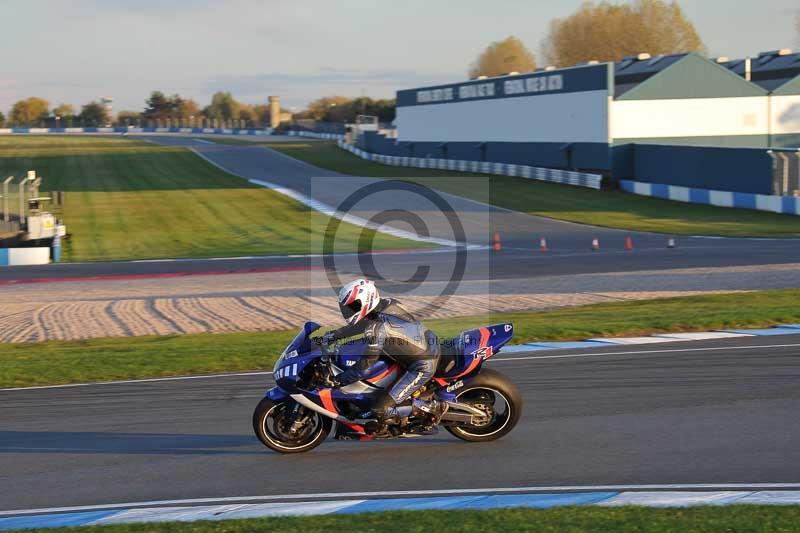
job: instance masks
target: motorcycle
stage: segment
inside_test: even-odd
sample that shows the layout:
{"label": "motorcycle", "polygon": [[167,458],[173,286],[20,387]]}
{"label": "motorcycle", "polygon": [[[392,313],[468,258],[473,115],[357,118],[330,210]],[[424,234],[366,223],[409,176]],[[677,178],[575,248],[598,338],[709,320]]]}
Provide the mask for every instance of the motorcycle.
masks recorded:
{"label": "motorcycle", "polygon": [[[441,354],[435,377],[406,402],[398,406],[399,419],[380,426],[373,420],[357,418],[374,403],[377,395],[389,389],[403,375],[403,370],[389,359],[382,358],[373,365],[366,379],[334,389],[333,377],[358,361],[365,347],[364,341],[328,346],[311,337],[322,326],[308,321],[286,348],[274,365],[273,374],[276,386],[270,389],[257,406],[253,415],[253,426],[258,439],[267,447],[281,453],[297,453],[309,451],[323,442],[336,424],[335,438],[342,440],[368,440],[432,434],[439,425],[459,439],[472,442],[484,442],[499,439],[515,427],[521,414],[522,402],[518,389],[506,376],[492,369],[483,368],[483,363],[499,351],[513,337],[513,325],[508,323],[489,326],[463,332],[456,338],[441,342]],[[443,412],[432,413],[424,407],[433,399],[442,402]]]}

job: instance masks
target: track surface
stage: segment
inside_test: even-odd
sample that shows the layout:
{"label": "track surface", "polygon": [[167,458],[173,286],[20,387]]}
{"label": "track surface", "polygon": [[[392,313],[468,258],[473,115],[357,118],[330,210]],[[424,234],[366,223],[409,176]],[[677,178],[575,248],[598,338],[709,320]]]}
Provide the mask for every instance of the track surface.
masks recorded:
{"label": "track surface", "polygon": [[[795,239],[720,239],[689,237],[677,237],[678,249],[666,250],[667,235],[623,231],[582,225],[496,209],[454,196],[442,194],[464,224],[469,242],[488,245],[491,234],[500,231],[504,244],[503,254],[490,254],[484,251],[471,252],[467,278],[479,279],[516,278],[601,272],[617,272],[674,268],[771,264],[800,262],[800,247]],[[248,178],[263,180],[300,192],[332,206],[337,206],[353,192],[380,181],[369,178],[346,176],[311,166],[264,147],[212,144],[189,137],[151,136],[148,140],[163,144],[188,146],[228,171]],[[0,281],[74,276],[78,277],[139,274],[186,273],[224,270],[241,271],[260,268],[320,265],[320,258],[296,257],[271,257],[217,260],[195,260],[175,262],[131,262],[51,265],[38,267],[13,267],[0,269]],[[427,222],[433,235],[452,239],[452,233],[442,216],[414,204],[412,196],[374,195],[352,213],[367,218],[387,207],[416,211]],[[405,279],[410,266],[425,264],[433,266],[428,280],[445,279],[450,275],[454,255],[406,252],[381,269],[383,276]],[[342,258],[341,268],[351,271],[358,267],[358,259]],[[538,238],[546,235],[551,250],[545,254],[538,252]],[[625,236],[632,236],[636,250],[624,252]],[[589,250],[592,238],[600,238],[601,250],[595,253]]]}
{"label": "track surface", "polygon": [[490,444],[465,444],[446,434],[423,438],[365,443],[329,441],[307,455],[283,456],[270,452],[254,439],[250,419],[252,410],[272,379],[261,375],[0,392],[0,510],[202,497],[224,497],[288,493],[530,486],[689,483],[791,483],[800,481],[800,425],[797,420],[800,401],[800,339],[799,335],[607,348],[522,354],[488,363],[511,376],[522,390],[526,407],[520,425],[504,439]]}

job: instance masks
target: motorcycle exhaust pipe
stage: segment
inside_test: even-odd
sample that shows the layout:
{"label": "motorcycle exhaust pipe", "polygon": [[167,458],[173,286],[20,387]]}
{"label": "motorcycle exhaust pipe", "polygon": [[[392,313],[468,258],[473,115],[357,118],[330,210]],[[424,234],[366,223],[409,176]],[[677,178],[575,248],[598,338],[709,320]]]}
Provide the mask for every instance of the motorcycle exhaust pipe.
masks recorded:
{"label": "motorcycle exhaust pipe", "polygon": [[443,421],[447,421],[467,423],[472,423],[473,419],[473,415],[460,413],[456,413],[449,411],[443,415],[440,420]]}

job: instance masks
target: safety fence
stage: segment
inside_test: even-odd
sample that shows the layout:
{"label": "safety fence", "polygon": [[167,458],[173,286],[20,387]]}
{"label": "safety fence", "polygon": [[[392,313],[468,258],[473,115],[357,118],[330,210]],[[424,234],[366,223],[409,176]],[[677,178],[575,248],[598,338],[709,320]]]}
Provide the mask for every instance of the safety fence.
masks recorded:
{"label": "safety fence", "polygon": [[80,128],[0,128],[0,135],[7,134],[47,134],[92,133],[175,133],[208,134],[253,135],[272,135],[272,129],[262,129],[198,128],[163,127],[82,127]]}
{"label": "safety fence", "polygon": [[703,189],[664,184],[640,182],[627,180],[619,180],[621,189],[630,193],[676,201],[725,207],[749,209],[794,215],[800,215],[800,197],[782,196]]}
{"label": "safety fence", "polygon": [[603,175],[557,169],[493,162],[395,156],[377,154],[365,151],[346,143],[341,138],[338,142],[339,147],[361,158],[369,161],[392,166],[410,167],[511,176],[596,189],[601,189]]}

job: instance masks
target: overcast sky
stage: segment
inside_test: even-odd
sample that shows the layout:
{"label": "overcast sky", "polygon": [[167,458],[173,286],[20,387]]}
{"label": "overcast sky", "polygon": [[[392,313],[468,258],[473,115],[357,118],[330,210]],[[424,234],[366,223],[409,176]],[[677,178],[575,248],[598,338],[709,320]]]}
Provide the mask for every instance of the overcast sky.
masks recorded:
{"label": "overcast sky", "polygon": [[[333,94],[391,97],[396,89],[463,80],[468,65],[489,42],[514,34],[522,39],[538,56],[540,41],[551,18],[569,15],[581,2],[577,0],[247,0],[1,0],[0,5],[0,110],[6,112],[17,99],[33,95],[44,97],[54,105],[63,101],[77,106],[105,95],[115,98],[114,108],[139,110],[152,89],[194,98],[204,106],[216,90],[231,90],[240,101],[264,102],[269,94],[281,95],[285,107],[301,107],[313,98]],[[713,55],[744,56],[797,44],[793,18],[798,0],[680,0]]]}

